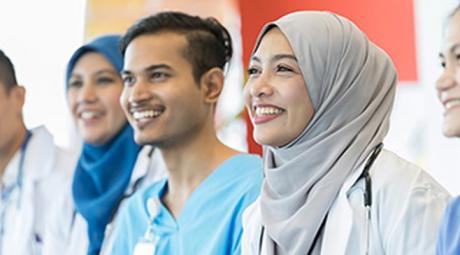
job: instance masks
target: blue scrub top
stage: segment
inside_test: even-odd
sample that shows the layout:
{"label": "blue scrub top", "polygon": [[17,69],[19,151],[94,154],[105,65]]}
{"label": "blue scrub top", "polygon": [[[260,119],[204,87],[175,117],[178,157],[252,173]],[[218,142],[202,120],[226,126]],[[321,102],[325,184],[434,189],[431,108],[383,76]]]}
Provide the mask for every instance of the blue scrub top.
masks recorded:
{"label": "blue scrub top", "polygon": [[449,254],[449,255],[456,254],[460,254],[460,197],[455,197],[449,204],[445,212],[444,217],[442,222],[439,236],[437,244],[437,249],[436,254],[440,255]]}
{"label": "blue scrub top", "polygon": [[[254,202],[260,193],[263,176],[262,162],[259,156],[244,154],[239,154],[228,159],[209,175],[193,192],[186,202],[178,218],[174,218],[166,208],[160,203],[159,212],[153,221],[153,229],[155,236],[159,238],[156,248],[156,254],[186,255],[193,254],[207,255],[232,254],[241,254],[240,240],[242,235],[242,213],[247,206]],[[160,199],[167,189],[167,179],[155,183],[143,191],[137,193],[127,201],[126,206],[122,208],[115,232],[115,239],[112,254],[117,255],[132,254],[137,242],[142,239],[149,225],[150,217],[146,204],[148,199]]]}

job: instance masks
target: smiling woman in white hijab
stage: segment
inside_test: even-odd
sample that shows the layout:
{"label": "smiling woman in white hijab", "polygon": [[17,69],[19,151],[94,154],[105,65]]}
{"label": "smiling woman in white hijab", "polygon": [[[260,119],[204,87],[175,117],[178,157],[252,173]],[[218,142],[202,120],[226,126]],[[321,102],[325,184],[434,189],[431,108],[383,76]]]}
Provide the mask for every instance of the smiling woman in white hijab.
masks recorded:
{"label": "smiling woman in white hijab", "polygon": [[245,212],[242,254],[287,254],[291,255],[318,254],[393,254],[434,254],[439,221],[450,195],[424,171],[385,149],[380,151],[382,142],[387,132],[396,88],[397,76],[394,66],[386,53],[375,45],[349,20],[328,12],[304,11],[289,14],[265,26],[260,33],[250,62],[249,77],[245,91],[246,104],[254,124],[254,139],[264,146],[265,180],[260,198]]}

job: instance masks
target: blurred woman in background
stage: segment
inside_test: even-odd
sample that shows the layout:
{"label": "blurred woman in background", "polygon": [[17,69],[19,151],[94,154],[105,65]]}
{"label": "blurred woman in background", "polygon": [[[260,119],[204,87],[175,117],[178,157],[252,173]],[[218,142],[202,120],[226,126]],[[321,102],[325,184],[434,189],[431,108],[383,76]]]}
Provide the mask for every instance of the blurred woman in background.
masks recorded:
{"label": "blurred woman in background", "polygon": [[[460,6],[458,6],[451,14],[448,18],[446,29],[444,33],[441,51],[439,52],[440,61],[443,71],[436,84],[437,95],[444,107],[443,124],[442,132],[447,137],[460,138]],[[444,216],[437,247],[437,254],[460,254],[460,197],[456,197],[449,204]]]}
{"label": "blurred woman in background", "polygon": [[128,123],[119,103],[119,99],[123,89],[123,84],[120,74],[123,64],[123,60],[119,47],[120,35],[108,35],[100,37],[77,49],[70,59],[67,69],[66,82],[67,100],[78,131],[83,140],[83,147],[68,191],[62,198],[62,210],[56,217],[55,226],[50,226],[43,254],[101,254],[104,247],[111,246],[110,235],[113,221],[123,201],[145,183],[149,183],[163,177],[165,169],[159,152],[150,147],[141,148],[134,140],[132,128]]}

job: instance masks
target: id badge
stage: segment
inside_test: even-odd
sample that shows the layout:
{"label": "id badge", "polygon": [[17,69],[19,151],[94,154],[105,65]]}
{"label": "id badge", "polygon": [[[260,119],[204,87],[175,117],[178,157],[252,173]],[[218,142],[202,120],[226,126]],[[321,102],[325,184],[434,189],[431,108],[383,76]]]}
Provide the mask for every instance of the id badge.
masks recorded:
{"label": "id badge", "polygon": [[145,240],[140,240],[135,246],[133,255],[155,255],[155,248],[156,250],[155,244],[154,242],[147,240],[143,239]]}

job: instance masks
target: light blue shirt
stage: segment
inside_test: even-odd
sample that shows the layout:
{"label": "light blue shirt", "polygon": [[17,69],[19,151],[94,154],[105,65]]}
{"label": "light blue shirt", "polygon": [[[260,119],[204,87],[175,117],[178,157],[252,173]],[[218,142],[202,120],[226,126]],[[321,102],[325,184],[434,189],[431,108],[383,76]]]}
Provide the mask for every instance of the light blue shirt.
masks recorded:
{"label": "light blue shirt", "polygon": [[444,217],[442,223],[437,245],[437,249],[436,253],[439,255],[447,255],[460,254],[460,197],[455,197],[449,204],[445,212]]}
{"label": "light blue shirt", "polygon": [[[182,208],[179,216],[176,220],[165,207],[160,203],[158,215],[153,219],[153,233],[158,239],[156,247],[156,254],[186,255],[191,254],[210,255],[229,254],[240,254],[240,241],[242,234],[242,213],[247,206],[254,202],[260,192],[263,175],[261,159],[257,156],[245,154],[241,154],[229,158],[216,169],[195,189]],[[117,255],[123,255],[132,254],[137,242],[141,240],[149,225],[150,217],[147,207],[147,201],[152,198],[160,201],[168,187],[166,179],[155,183],[143,191],[137,193],[130,199],[120,213],[115,234],[115,239],[112,254]]]}

